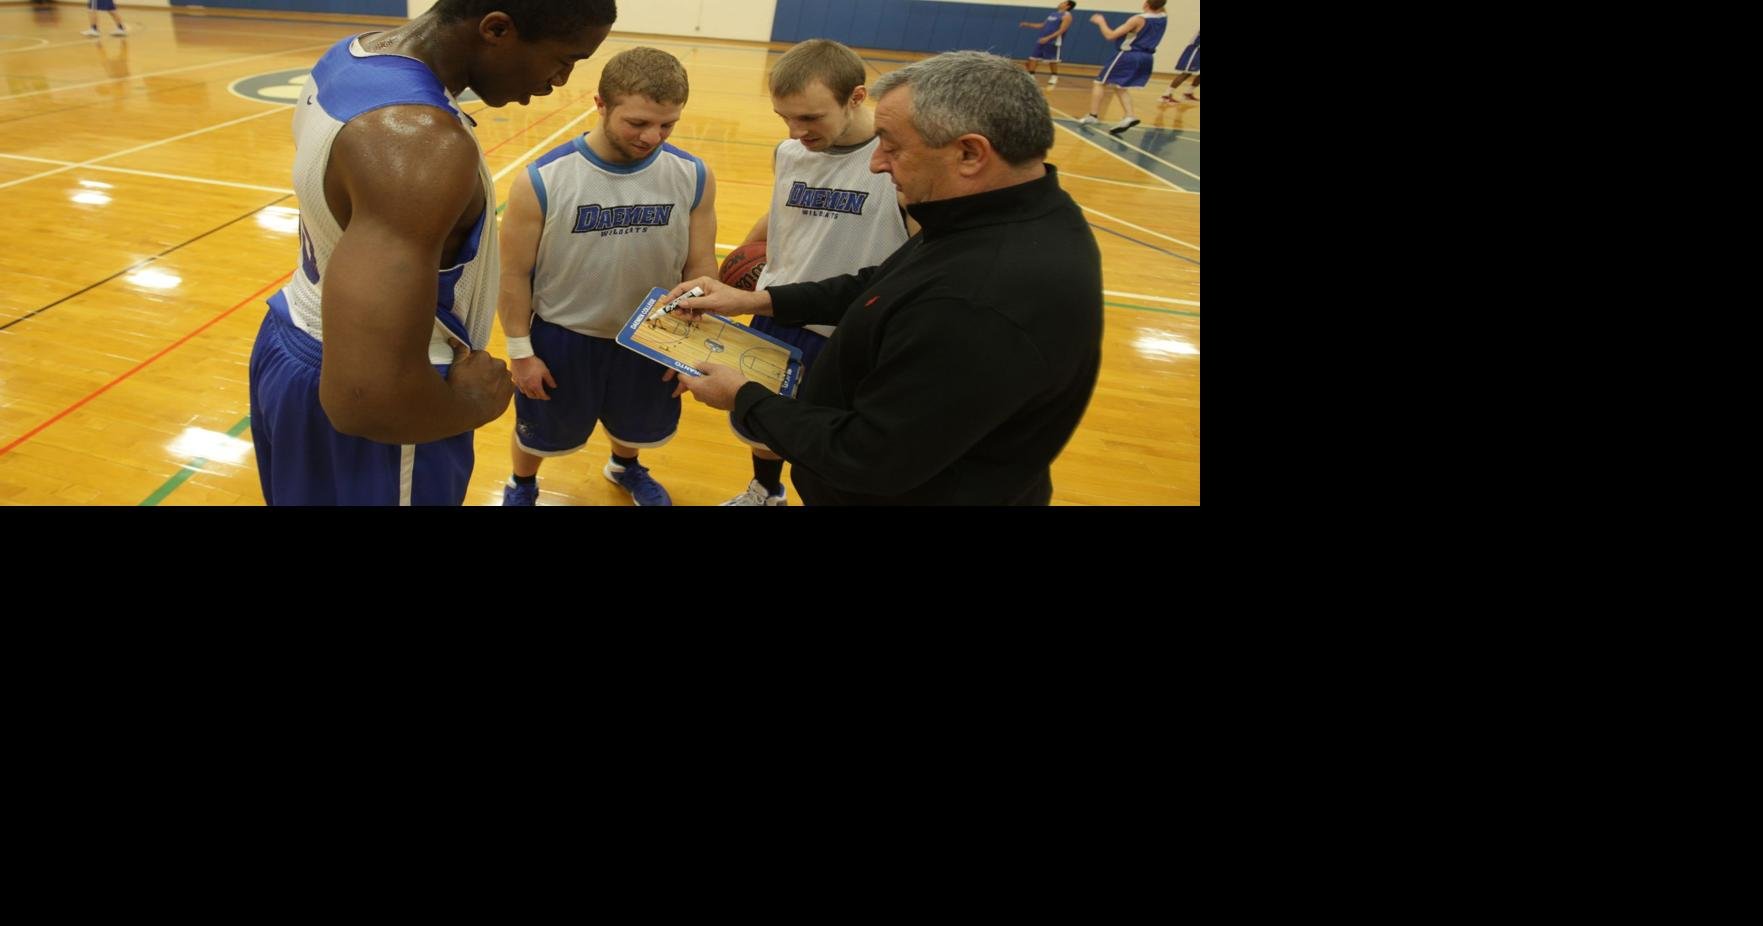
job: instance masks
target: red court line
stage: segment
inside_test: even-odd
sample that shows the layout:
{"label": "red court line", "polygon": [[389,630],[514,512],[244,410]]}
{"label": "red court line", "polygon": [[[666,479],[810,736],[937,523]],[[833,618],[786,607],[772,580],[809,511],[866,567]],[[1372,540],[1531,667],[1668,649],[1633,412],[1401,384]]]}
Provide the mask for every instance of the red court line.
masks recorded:
{"label": "red court line", "polygon": [[[134,375],[163,356],[290,278],[293,271],[289,271],[248,297],[119,376],[56,414],[13,441],[0,448],[1,457],[118,384]],[[568,111],[565,106],[533,122],[523,130],[485,151],[486,155],[528,134],[542,122]],[[571,104],[575,100],[562,101]]]}
{"label": "red court line", "polygon": [[252,302],[291,277],[291,270],[245,299],[226,310],[106,384],[61,411],[10,443],[0,448],[0,456],[4,455],[136,373],[225,318],[240,308]]}

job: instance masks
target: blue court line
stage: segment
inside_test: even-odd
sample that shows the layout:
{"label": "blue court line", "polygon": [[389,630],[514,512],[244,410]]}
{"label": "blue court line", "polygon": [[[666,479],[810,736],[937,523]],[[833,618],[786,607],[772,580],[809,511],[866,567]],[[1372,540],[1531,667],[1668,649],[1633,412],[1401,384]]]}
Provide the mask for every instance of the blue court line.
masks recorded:
{"label": "blue court line", "polygon": [[1108,233],[1167,255],[1200,266],[1200,261],[1173,252],[1113,230],[1092,222],[1090,227]]}
{"label": "blue court line", "polygon": [[[1056,119],[1057,123],[1062,124],[1134,165],[1184,190],[1200,192],[1200,181],[1172,168],[1165,161],[1178,164],[1196,174],[1200,173],[1198,159],[1198,138],[1193,139],[1193,147],[1141,150],[1149,146],[1136,147],[1126,144],[1103,129],[1083,125],[1076,120]],[[1147,137],[1154,141],[1166,138],[1162,145],[1183,137],[1170,130],[1151,127],[1143,132],[1141,137]]]}

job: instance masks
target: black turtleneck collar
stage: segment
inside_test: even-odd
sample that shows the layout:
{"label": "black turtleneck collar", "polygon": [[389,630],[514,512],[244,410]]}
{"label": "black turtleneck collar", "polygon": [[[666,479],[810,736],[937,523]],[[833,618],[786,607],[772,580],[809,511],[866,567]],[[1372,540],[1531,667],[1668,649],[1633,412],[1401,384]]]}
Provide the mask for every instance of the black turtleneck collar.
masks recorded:
{"label": "black turtleneck collar", "polygon": [[908,205],[908,212],[922,227],[927,238],[961,230],[1030,219],[1043,215],[1058,206],[1065,197],[1053,195],[1060,192],[1055,165],[1044,162],[1045,176],[1023,183],[966,196]]}

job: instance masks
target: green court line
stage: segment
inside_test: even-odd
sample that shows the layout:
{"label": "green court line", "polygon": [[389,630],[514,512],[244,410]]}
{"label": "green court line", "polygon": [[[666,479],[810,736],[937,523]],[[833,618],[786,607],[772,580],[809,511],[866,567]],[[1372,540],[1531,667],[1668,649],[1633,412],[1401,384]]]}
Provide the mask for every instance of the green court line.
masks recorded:
{"label": "green court line", "polygon": [[1199,318],[1201,313],[1192,311],[1159,308],[1127,303],[1105,301],[1104,305],[1167,314],[1171,314]]}
{"label": "green court line", "polygon": [[[209,461],[204,458],[198,458],[184,464],[181,470],[139,504],[140,508],[156,506],[206,465]],[[226,432],[228,437],[236,437],[249,427],[250,419],[248,415]]]}

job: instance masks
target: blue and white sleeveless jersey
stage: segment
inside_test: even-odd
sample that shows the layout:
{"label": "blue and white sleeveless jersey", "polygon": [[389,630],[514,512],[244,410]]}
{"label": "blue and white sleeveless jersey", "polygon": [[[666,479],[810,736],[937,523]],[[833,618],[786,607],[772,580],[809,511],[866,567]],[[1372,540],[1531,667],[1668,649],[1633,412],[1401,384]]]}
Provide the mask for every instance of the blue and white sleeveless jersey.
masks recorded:
{"label": "blue and white sleeveless jersey", "polygon": [[[1044,37],[1052,34],[1058,30],[1065,14],[1063,10],[1056,10],[1047,16],[1046,21],[1037,34],[1037,38]],[[1048,43],[1056,47],[1060,46],[1062,42],[1062,36]]]}
{"label": "blue and white sleeveless jersey", "polygon": [[[323,185],[335,137],[348,122],[366,113],[391,105],[426,105],[449,111],[471,132],[472,127],[455,100],[425,63],[405,56],[368,54],[356,38],[341,40],[318,61],[295,108],[293,128],[296,146],[293,183],[301,203],[300,262],[289,283],[270,300],[284,300],[294,325],[322,342],[321,289],[328,262],[344,231],[328,209]],[[437,320],[429,343],[428,358],[431,363],[451,363],[455,354],[446,340],[449,333],[479,350],[487,346],[494,314],[498,273],[493,180],[482,157],[480,145],[479,180],[485,196],[484,209],[449,268],[438,268]]]}
{"label": "blue and white sleeveless jersey", "polygon": [[1119,46],[1120,51],[1134,51],[1154,53],[1159,45],[1167,26],[1167,13],[1142,13],[1143,23],[1140,30],[1123,38]]}
{"label": "blue and white sleeveless jersey", "polygon": [[[870,172],[869,164],[880,137],[860,145],[815,152],[791,138],[774,149],[774,192],[768,220],[766,262],[755,288],[820,280],[880,264],[907,240],[906,226],[898,204],[897,191],[889,175]],[[803,328],[830,336],[834,326],[808,325]]]}
{"label": "blue and white sleeveless jersey", "polygon": [[526,168],[544,216],[534,272],[533,311],[543,320],[590,337],[613,338],[653,287],[671,288],[679,283],[689,255],[690,214],[702,198],[707,174],[702,160],[667,143],[632,165],[604,162],[587,144],[583,135],[544,154]]}

